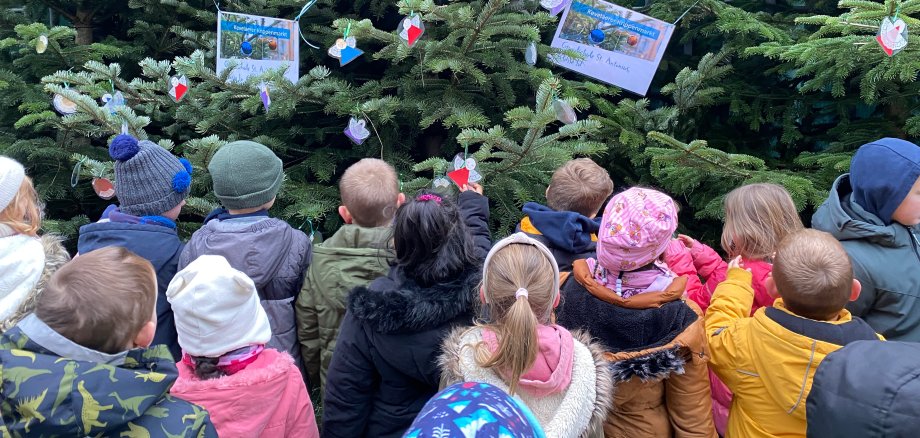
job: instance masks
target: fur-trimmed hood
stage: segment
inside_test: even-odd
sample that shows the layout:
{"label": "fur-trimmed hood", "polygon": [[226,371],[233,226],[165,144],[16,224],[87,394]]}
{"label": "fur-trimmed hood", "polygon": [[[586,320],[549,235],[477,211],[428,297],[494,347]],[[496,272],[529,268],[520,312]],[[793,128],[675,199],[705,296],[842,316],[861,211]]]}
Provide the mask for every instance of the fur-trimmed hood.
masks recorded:
{"label": "fur-trimmed hood", "polygon": [[393,333],[424,330],[441,325],[465,313],[470,313],[476,310],[477,287],[481,279],[481,270],[477,268],[469,268],[454,279],[428,287],[423,287],[404,275],[401,268],[393,267],[387,276],[376,279],[368,286],[357,287],[350,294],[348,300],[348,309],[357,320],[361,321],[380,333]]}
{"label": "fur-trimmed hood", "polygon": [[43,270],[38,281],[21,305],[5,320],[0,322],[0,332],[3,332],[13,327],[28,314],[33,311],[38,298],[43,291],[47,283],[55,272],[72,259],[62,243],[63,239],[59,236],[49,234],[41,236],[40,240],[45,258],[45,262]]}
{"label": "fur-trimmed hood", "polygon": [[686,360],[681,353],[682,347],[677,346],[670,348],[657,350],[645,355],[610,363],[611,376],[615,383],[627,381],[634,377],[646,382],[664,380],[673,374],[684,375]]}
{"label": "fur-trimmed hood", "polygon": [[[573,436],[573,429],[581,430],[580,437],[602,436],[602,426],[613,403],[615,386],[610,374],[609,363],[604,357],[605,348],[593,340],[588,333],[580,331],[571,334],[576,342],[576,353],[574,357],[572,384],[564,392],[542,397],[530,397],[525,393],[517,394],[536,415],[549,438]],[[475,362],[475,355],[469,347],[482,339],[479,327],[457,327],[451,331],[442,344],[442,355],[438,358],[442,375],[441,386],[446,387],[454,383],[465,381],[485,381],[506,391],[510,388],[499,375],[491,370],[478,367]],[[587,426],[576,426],[585,420],[577,415],[590,408],[590,416]],[[593,365],[593,369],[584,369],[587,364]]]}

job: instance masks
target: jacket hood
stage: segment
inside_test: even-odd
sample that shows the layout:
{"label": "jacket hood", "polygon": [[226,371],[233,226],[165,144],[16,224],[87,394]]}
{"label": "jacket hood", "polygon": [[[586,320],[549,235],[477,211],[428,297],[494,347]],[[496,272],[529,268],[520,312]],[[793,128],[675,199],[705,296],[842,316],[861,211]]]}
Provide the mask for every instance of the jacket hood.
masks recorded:
{"label": "jacket hood", "polygon": [[100,248],[112,246],[120,246],[130,250],[151,263],[157,271],[172,261],[181,252],[183,245],[179,239],[176,230],[165,226],[146,224],[137,224],[110,222],[99,222],[86,225],[80,228],[78,244],[78,253],[84,254]]}
{"label": "jacket hood", "polygon": [[892,224],[892,215],[911,190],[920,175],[920,147],[908,141],[892,138],[884,138],[861,146],[852,159],[850,170],[850,179],[853,190],[853,201],[887,225]]}
{"label": "jacket hood", "polygon": [[674,374],[684,374],[684,368],[686,360],[681,353],[681,347],[675,346],[669,348],[652,351],[629,359],[612,362],[610,366],[613,382],[625,382],[634,377],[644,381],[657,381],[665,379]]}
{"label": "jacket hood", "polygon": [[836,321],[817,321],[797,316],[786,310],[782,300],[778,298],[773,307],[759,309],[753,318],[752,329],[757,333],[753,336],[758,339],[768,339],[772,341],[762,343],[758,354],[753,357],[755,370],[747,370],[755,373],[765,382],[764,386],[771,399],[779,406],[787,410],[789,414],[804,421],[805,417],[805,396],[809,391],[810,380],[803,380],[803,376],[808,376],[810,370],[814,370],[828,354],[851,342],[862,340],[875,340],[879,339],[876,333],[861,319],[853,318],[847,310],[842,310]]}
{"label": "jacket hood", "polygon": [[[592,436],[593,431],[601,430],[613,403],[616,383],[612,381],[608,362],[604,357],[604,347],[596,342],[584,331],[571,332],[574,352],[570,368],[571,382],[561,391],[548,394],[542,394],[526,390],[524,384],[517,395],[536,415],[548,436],[571,437],[577,436],[584,437]],[[508,392],[509,388],[505,379],[491,370],[479,367],[472,346],[484,340],[482,327],[456,327],[444,339],[439,360],[443,387],[455,382],[476,381],[490,383]],[[568,331],[559,326],[560,331]]]}
{"label": "jacket hood", "polygon": [[844,174],[837,178],[832,187],[828,198],[817,210],[812,219],[812,226],[816,229],[830,233],[840,241],[855,240],[866,240],[882,246],[891,247],[909,246],[911,237],[907,228],[897,223],[887,225],[877,216],[869,212],[853,200],[853,191],[849,174]]}
{"label": "jacket hood", "polygon": [[392,227],[363,227],[351,224],[346,224],[339,228],[339,230],[329,238],[316,247],[316,249],[323,248],[326,252],[333,253],[342,250],[346,251],[353,250],[358,250],[364,252],[371,250],[377,252],[380,250],[388,251],[388,243],[392,236]]}
{"label": "jacket hood", "polygon": [[526,217],[521,221],[520,230],[526,233],[543,235],[555,248],[574,253],[581,253],[595,250],[596,244],[596,235],[600,227],[600,218],[592,219],[575,212],[563,211],[556,211],[539,203],[529,202],[524,205],[522,210]]}
{"label": "jacket hood", "polygon": [[[190,262],[204,254],[219,254],[226,258],[230,265],[246,273],[254,282],[258,290],[263,290],[267,284],[273,280],[291,256],[296,244],[302,239],[306,239],[305,235],[279,219],[262,217],[252,217],[220,221],[213,220],[205,224],[193,237],[188,244],[182,259]],[[308,261],[312,253],[308,242],[306,246]]]}
{"label": "jacket hood", "polygon": [[405,331],[420,331],[444,324],[461,315],[475,311],[476,290],[481,278],[480,268],[469,268],[454,279],[427,287],[423,287],[404,275],[401,268],[394,266],[386,277],[380,277],[367,286],[356,287],[348,296],[348,309],[356,319],[370,325],[376,331],[383,333],[393,333]]}
{"label": "jacket hood", "polygon": [[917,365],[920,361],[920,344],[904,342],[857,341],[827,356],[815,374],[814,381],[807,403],[807,437],[812,438],[851,437],[856,438],[915,437],[920,426],[920,375],[917,371]]}
{"label": "jacket hood", "polygon": [[207,413],[199,407],[168,397],[169,388],[177,378],[177,370],[166,347],[160,346],[150,349],[137,349],[117,354],[106,354],[81,347],[53,331],[33,314],[0,337],[0,361],[3,387],[11,390],[0,394],[0,404],[14,408],[4,410],[3,421],[14,435],[43,436],[117,436],[146,429],[182,436],[188,431],[210,427]]}
{"label": "jacket hood", "polygon": [[[537,327],[538,350],[533,365],[521,375],[518,384],[521,389],[535,395],[542,396],[561,392],[567,389],[571,381],[574,356],[574,341],[570,332],[562,327],[541,325]],[[491,353],[498,350],[500,343],[495,333],[487,328],[481,331],[482,338]]]}
{"label": "jacket hood", "polygon": [[17,309],[14,309],[10,316],[5,320],[0,320],[0,333],[9,329],[17,323],[33,310],[38,298],[44,289],[51,276],[61,267],[72,259],[69,254],[62,244],[62,240],[59,236],[53,235],[43,235],[40,239],[45,259],[44,268],[37,282],[28,295]]}

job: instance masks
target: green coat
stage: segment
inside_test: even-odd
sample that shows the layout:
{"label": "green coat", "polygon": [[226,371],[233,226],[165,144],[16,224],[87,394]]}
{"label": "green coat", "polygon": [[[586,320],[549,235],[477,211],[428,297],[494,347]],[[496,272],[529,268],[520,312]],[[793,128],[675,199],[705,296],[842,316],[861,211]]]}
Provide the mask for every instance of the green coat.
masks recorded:
{"label": "green coat", "polygon": [[296,311],[298,326],[298,335],[303,360],[316,395],[317,384],[325,385],[326,373],[330,364],[340,325],[345,313],[348,293],[355,287],[368,284],[378,277],[386,275],[389,269],[388,261],[393,258],[392,249],[387,247],[393,233],[390,227],[367,228],[354,225],[345,225],[330,238],[313,248],[313,260],[308,270],[302,290],[296,303]]}
{"label": "green coat", "polygon": [[847,308],[853,315],[861,318],[888,340],[920,342],[920,231],[917,226],[909,228],[897,223],[886,225],[876,216],[868,212],[851,199],[852,190],[849,181],[849,175],[845,174],[836,180],[826,201],[821,205],[812,218],[812,228],[831,233],[841,242],[851,259],[855,276],[862,284],[862,291],[857,300],[848,304]]}

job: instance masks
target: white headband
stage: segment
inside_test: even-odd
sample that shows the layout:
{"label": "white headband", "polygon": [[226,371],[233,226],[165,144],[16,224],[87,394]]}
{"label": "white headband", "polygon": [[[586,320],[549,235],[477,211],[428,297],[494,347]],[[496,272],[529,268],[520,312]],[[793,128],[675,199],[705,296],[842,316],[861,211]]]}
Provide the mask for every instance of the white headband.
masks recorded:
{"label": "white headband", "polygon": [[[541,242],[528,236],[524,233],[518,232],[507,237],[494,244],[487,256],[484,263],[483,272],[483,286],[487,285],[488,266],[494,254],[506,246],[513,244],[522,244],[534,246],[544,254],[550,263],[552,267],[554,275],[553,280],[552,302],[554,302],[557,294],[559,294],[560,286],[559,280],[560,276],[559,269],[556,261],[550,250]],[[526,296],[526,288],[524,294],[516,293],[516,299],[522,295]]]}

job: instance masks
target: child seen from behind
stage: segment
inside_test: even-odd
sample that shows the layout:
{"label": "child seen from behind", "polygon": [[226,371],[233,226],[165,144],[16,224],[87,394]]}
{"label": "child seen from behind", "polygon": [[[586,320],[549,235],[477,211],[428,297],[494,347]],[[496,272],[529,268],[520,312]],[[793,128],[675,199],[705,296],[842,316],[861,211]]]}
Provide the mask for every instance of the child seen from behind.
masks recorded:
{"label": "child seen from behind", "polygon": [[482,325],[471,328],[456,328],[444,341],[441,362],[443,386],[458,382],[470,381],[490,383],[519,398],[535,413],[547,437],[573,437],[602,435],[602,424],[610,407],[613,393],[608,366],[603,357],[603,347],[592,342],[590,335],[583,333],[573,334],[553,322],[553,313],[560,300],[559,285],[559,270],[548,247],[522,233],[517,233],[495,244],[485,261],[480,296],[484,308]]}
{"label": "child seen from behind", "polygon": [[705,319],[706,330],[712,357],[709,366],[734,394],[726,435],[730,437],[774,437],[805,436],[806,428],[805,402],[811,388],[813,375],[826,355],[853,341],[880,339],[864,321],[851,315],[843,306],[859,296],[860,284],[854,278],[849,258],[840,243],[829,234],[814,230],[801,230],[787,236],[777,248],[772,274],[765,282],[767,292],[778,299],[772,306],[759,309],[753,317],[749,317],[755,296],[752,284],[752,273],[743,266],[739,256],[730,263],[726,280],[717,287]]}
{"label": "child seen from behind", "polygon": [[313,409],[301,373],[288,353],[265,347],[272,335],[267,315],[260,304],[254,283],[243,273],[233,269],[222,256],[201,256],[177,274],[166,292],[174,311],[183,358],[178,365],[179,377],[171,389],[171,395],[202,406],[207,409],[220,437],[302,437],[315,438],[319,436]]}
{"label": "child seen from behind", "polygon": [[365,158],[352,165],[344,172],[339,183],[342,203],[338,211],[345,223],[333,236],[313,248],[313,259],[307,273],[303,288],[296,303],[299,339],[304,363],[315,389],[314,394],[321,394],[320,385],[324,384],[328,368],[332,358],[339,327],[345,314],[347,293],[355,287],[366,285],[378,277],[386,275],[393,254],[389,242],[392,236],[392,224],[397,208],[405,201],[405,197],[399,190],[399,182],[395,169],[381,159]]}

